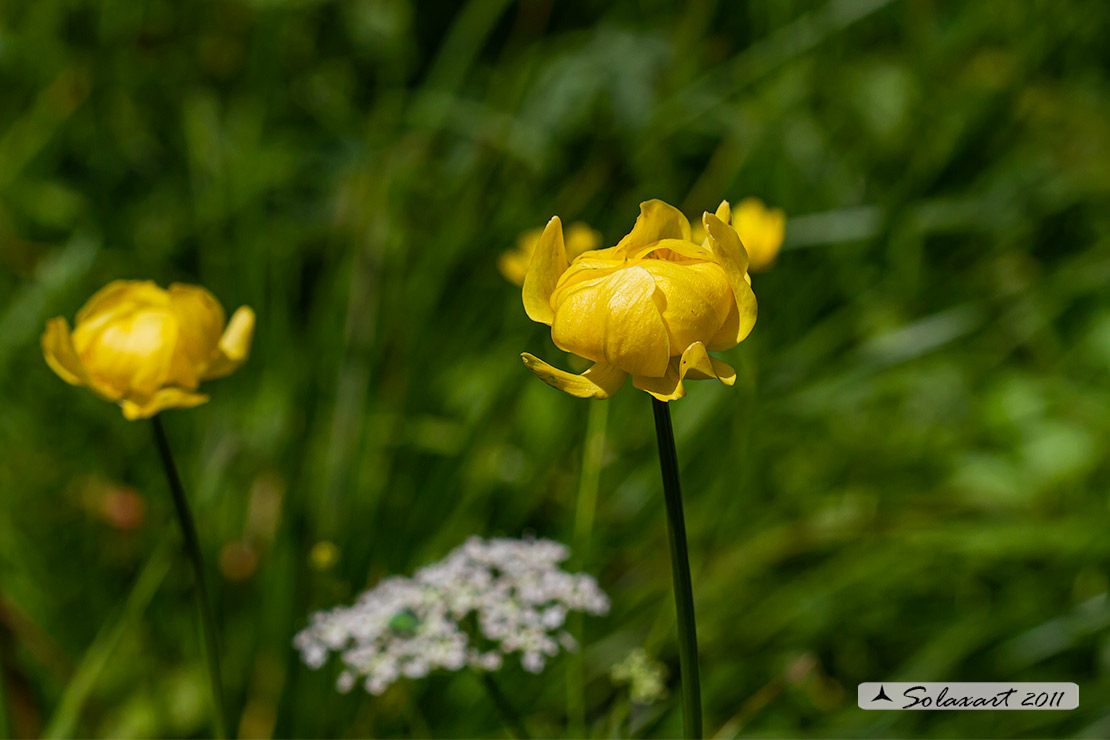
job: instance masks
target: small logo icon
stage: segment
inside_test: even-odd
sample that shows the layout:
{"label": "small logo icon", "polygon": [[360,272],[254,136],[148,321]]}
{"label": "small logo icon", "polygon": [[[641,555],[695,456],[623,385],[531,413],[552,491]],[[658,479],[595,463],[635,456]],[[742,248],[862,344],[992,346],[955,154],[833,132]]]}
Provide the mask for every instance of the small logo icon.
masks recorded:
{"label": "small logo icon", "polygon": [[880,690],[878,694],[871,701],[885,700],[883,701],[893,702],[893,700],[888,697],[885,692],[885,687],[882,685],[880,685]]}

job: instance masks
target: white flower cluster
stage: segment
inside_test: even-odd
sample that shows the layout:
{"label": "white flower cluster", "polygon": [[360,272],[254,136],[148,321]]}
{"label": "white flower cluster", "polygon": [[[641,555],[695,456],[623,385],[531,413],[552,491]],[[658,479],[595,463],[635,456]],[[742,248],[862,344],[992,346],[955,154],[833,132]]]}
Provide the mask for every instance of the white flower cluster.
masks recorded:
{"label": "white flower cluster", "polygon": [[483,671],[498,671],[506,655],[519,653],[523,668],[537,674],[560,649],[575,650],[578,645],[563,628],[569,610],[601,615],[608,612],[609,600],[591,575],[566,573],[558,565],[570,555],[567,547],[551,540],[484,539],[472,537],[441,561],[418,570],[412,578],[390,577],[361,595],[353,606],[314,613],[309,626],[294,637],[294,645],[307,665],[314,669],[323,666],[331,652],[339,653],[346,667],[336,686],[342,692],[350,691],[361,676],[367,691],[378,696],[400,677],[419,678],[438,668],[456,671],[468,666]]}

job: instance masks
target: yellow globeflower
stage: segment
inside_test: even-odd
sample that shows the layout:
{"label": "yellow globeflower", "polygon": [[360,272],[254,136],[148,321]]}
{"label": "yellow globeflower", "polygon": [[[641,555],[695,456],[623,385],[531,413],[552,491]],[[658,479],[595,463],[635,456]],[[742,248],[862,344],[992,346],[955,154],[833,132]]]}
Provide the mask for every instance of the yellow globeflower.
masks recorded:
{"label": "yellow globeflower", "polygon": [[[505,278],[517,286],[523,285],[528,267],[537,244],[540,240],[543,229],[530,229],[521,234],[514,249],[503,252],[499,258],[498,267]],[[573,259],[584,252],[596,249],[601,246],[602,236],[584,223],[576,222],[567,227],[565,242],[568,258]]]}
{"label": "yellow globeflower", "polygon": [[640,204],[641,212],[632,231],[613,248],[586,252],[569,262],[558,217],[553,218],[542,233],[523,285],[523,303],[530,319],[552,326],[552,339],[559,348],[591,360],[596,364],[579,376],[558,369],[525,352],[522,356],[527,367],[549,385],[578,397],[609,398],[632,375],[634,385],[664,402],[684,396],[683,379],[717,379],[729,386],[736,380],[733,369],[707,352],[732,348],[746,337],[756,321],[756,301],[747,272],[748,257],[730,222],[729,203],[723,202],[715,214],[705,213],[702,220],[707,236],[703,244],[693,243],[689,222],[677,209],[657,199]]}
{"label": "yellow globeflower", "polygon": [[78,312],[72,334],[65,317],[50,319],[41,340],[45,360],[58,376],[72,385],[87,387],[102,397],[119,404],[125,417],[131,420],[150,417],[167,408],[196,406],[207,401],[209,396],[195,392],[200,382],[230,374],[247,360],[256,317],[250,307],[240,307],[226,324],[223,308],[210,292],[198,286],[173,283],[167,291],[150,281],[117,280],[100,289]]}

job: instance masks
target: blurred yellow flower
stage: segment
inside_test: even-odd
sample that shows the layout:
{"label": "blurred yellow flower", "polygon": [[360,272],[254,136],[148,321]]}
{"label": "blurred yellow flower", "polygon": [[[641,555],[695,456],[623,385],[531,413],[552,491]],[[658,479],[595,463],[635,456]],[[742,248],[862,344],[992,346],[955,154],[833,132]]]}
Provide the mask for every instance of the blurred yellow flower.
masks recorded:
{"label": "blurred yellow flower", "polygon": [[[537,244],[540,240],[544,229],[531,229],[522,233],[518,238],[514,249],[505,251],[500,255],[498,266],[504,277],[517,286],[523,285],[528,267]],[[568,259],[572,259],[585,252],[601,247],[602,238],[599,233],[583,223],[577,222],[568,226],[565,237],[565,243]]]}
{"label": "blurred yellow flower", "polygon": [[570,263],[558,217],[551,219],[540,239],[523,284],[523,303],[530,319],[552,326],[552,340],[559,347],[596,363],[580,376],[560,370],[527,353],[522,354],[526,367],[550,385],[578,397],[607,398],[620,389],[630,374],[635,386],[666,402],[684,396],[683,379],[717,379],[729,386],[735,381],[735,370],[707,353],[734,347],[747,336],[756,321],[756,301],[747,272],[747,255],[730,223],[730,206],[724,201],[715,214],[705,213],[702,221],[707,237],[701,245],[693,242],[689,222],[677,209],[657,199],[640,204],[641,212],[632,231],[613,248],[585,252]]}
{"label": "blurred yellow flower", "polygon": [[226,324],[224,310],[211,293],[199,286],[172,284],[167,291],[149,281],[116,280],[101,289],[78,312],[72,334],[65,317],[50,319],[41,340],[45,360],[58,376],[70,384],[87,387],[105,399],[119,404],[126,419],[149,418],[165,408],[196,406],[207,401],[209,397],[196,392],[199,382],[228,375],[247,360],[256,317],[250,307],[240,307]]}
{"label": "blurred yellow flower", "polygon": [[[750,272],[761,272],[767,270],[774,262],[783,244],[785,227],[785,214],[781,209],[769,208],[758,198],[746,198],[738,204],[732,212],[732,224],[748,254]],[[699,225],[694,226],[693,240],[700,244],[705,238],[704,229]]]}

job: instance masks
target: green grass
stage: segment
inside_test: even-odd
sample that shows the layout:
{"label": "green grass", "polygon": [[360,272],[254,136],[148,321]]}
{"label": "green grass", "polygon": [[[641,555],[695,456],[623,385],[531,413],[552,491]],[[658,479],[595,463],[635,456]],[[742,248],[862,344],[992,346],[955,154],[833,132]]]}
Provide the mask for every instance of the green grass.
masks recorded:
{"label": "green grass", "polygon": [[[691,548],[707,731],[730,737],[1095,737],[1110,734],[1110,473],[1105,454],[1110,438],[1110,99],[1106,74],[1110,13],[1102,2],[902,1],[619,3],[477,0],[454,6],[404,0],[241,2],[0,1],[0,656],[6,725],[17,736],[199,736],[208,732],[207,700],[187,565],[178,558],[158,586],[159,547],[176,526],[147,428],[50,373],[36,344],[48,317],[73,314],[97,288],[116,277],[203,283],[230,309],[249,303],[260,317],[251,361],[233,377],[211,384],[212,402],[165,418],[196,511],[224,637],[229,707],[245,736],[501,736],[497,717],[473,675],[401,682],[380,699],[334,692],[334,672],[303,668],[289,643],[313,610],[346,601],[379,578],[438,559],[470,534],[572,538],[588,403],[550,390],[521,366],[521,350],[568,365],[496,270],[497,253],[554,214],[592,224],[612,244],[632,226],[640,200],[659,196],[691,214],[752,194],[788,211],[787,246],[774,270],[753,279],[761,314],[751,338],[723,357],[739,368],[736,388],[696,382],[673,408]],[[664,514],[648,396],[627,386],[610,404],[593,539],[585,564],[614,599],[610,617],[585,620],[586,721],[591,736],[676,737],[682,726]],[[853,706],[856,683],[880,680],[1073,680],[1081,685],[1081,708],[1070,712],[862,712]],[[536,678],[510,666],[501,678],[536,735],[560,736],[566,723],[565,656]],[[663,706],[632,708],[607,671],[639,645],[669,664],[671,696]],[[148,506],[141,526],[121,530],[103,515],[105,493],[132,486]],[[244,581],[220,576],[220,551],[246,542],[258,561]],[[339,546],[339,564],[320,573],[307,556],[321,539]]]}

